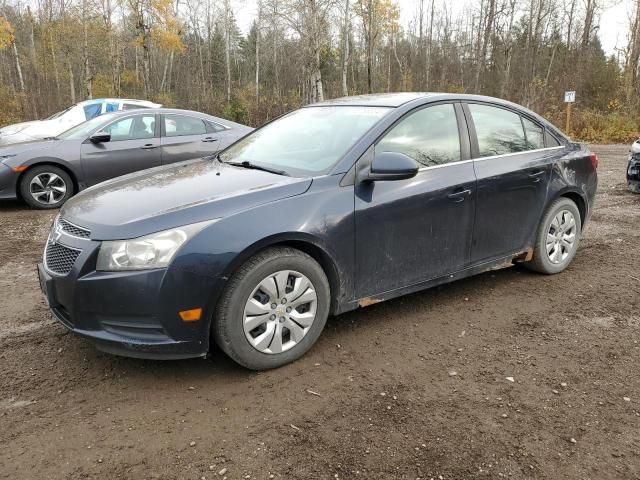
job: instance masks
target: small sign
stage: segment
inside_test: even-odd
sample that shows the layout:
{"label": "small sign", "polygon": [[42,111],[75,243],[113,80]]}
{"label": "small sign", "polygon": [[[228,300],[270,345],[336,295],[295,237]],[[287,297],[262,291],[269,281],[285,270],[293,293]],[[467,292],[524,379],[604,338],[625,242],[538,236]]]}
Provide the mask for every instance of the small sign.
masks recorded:
{"label": "small sign", "polygon": [[575,102],[576,92],[574,91],[565,91],[564,99],[565,103],[573,103]]}

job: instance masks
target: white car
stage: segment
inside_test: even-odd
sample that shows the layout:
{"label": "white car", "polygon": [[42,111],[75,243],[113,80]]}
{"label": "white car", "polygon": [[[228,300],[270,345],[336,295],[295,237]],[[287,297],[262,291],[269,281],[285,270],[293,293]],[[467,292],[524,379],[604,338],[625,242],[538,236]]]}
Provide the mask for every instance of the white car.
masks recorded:
{"label": "white car", "polygon": [[0,129],[0,146],[52,137],[56,136],[73,127],[105,113],[144,108],[159,108],[160,104],[142,100],[118,99],[96,99],[80,102],[45,119],[20,123],[7,126]]}

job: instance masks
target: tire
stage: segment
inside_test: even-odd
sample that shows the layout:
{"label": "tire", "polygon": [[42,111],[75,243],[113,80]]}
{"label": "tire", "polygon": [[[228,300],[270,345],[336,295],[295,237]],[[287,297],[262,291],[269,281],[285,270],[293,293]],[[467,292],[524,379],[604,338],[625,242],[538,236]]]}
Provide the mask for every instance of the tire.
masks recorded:
{"label": "tire", "polygon": [[[310,256],[298,250],[287,247],[277,247],[267,249],[257,254],[240,267],[230,280],[218,302],[212,326],[212,331],[215,342],[230,358],[244,367],[254,370],[261,370],[279,367],[297,359],[307,352],[318,339],[326,323],[330,308],[330,287],[325,273],[320,265]],[[287,285],[282,296],[282,285]],[[305,280],[310,283],[306,288]]]}
{"label": "tire", "polygon": [[60,168],[52,165],[41,165],[28,169],[21,179],[19,187],[21,195],[25,202],[32,207],[38,209],[53,209],[58,208],[64,204],[74,193],[74,189],[73,182],[69,174]]}
{"label": "tire", "polygon": [[[574,258],[578,248],[581,235],[581,217],[580,212],[575,203],[570,198],[562,197],[555,200],[547,209],[540,223],[535,243],[533,257],[531,261],[524,264],[528,269],[545,274],[556,274],[565,270]],[[573,234],[573,241],[570,247],[567,247],[568,242],[562,240],[571,237]],[[572,216],[574,225],[569,227],[572,223],[567,220]],[[548,247],[552,243],[553,245],[548,254]],[[556,225],[560,226],[560,229],[556,229]],[[563,226],[562,221],[567,221]]]}

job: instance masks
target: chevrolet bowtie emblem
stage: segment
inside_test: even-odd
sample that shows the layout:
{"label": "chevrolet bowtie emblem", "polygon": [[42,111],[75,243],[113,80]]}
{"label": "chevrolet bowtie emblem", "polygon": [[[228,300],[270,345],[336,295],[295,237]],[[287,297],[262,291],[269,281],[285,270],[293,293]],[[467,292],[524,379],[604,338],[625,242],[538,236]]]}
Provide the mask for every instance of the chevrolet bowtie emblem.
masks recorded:
{"label": "chevrolet bowtie emblem", "polygon": [[53,245],[57,243],[60,239],[61,238],[63,233],[61,229],[60,229],[57,225],[54,230],[51,234],[49,238],[49,243]]}

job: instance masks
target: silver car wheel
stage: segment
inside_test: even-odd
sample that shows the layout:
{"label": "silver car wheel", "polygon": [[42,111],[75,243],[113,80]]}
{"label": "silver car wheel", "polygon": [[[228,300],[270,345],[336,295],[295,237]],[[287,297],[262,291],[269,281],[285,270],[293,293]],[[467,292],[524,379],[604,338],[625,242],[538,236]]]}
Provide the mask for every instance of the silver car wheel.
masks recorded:
{"label": "silver car wheel", "polygon": [[562,210],[555,215],[551,223],[547,234],[546,245],[547,254],[552,264],[559,264],[565,261],[573,250],[576,242],[576,221],[574,216],[569,210]]}
{"label": "silver car wheel", "polygon": [[257,350],[266,354],[276,354],[284,352],[292,348],[301,341],[308,332],[315,320],[318,302],[316,291],[311,281],[304,275],[298,272],[284,269],[265,278],[255,287],[245,305],[243,316],[243,325],[245,336],[251,345]]}
{"label": "silver car wheel", "polygon": [[48,205],[59,203],[65,196],[67,191],[67,186],[64,180],[58,175],[54,173],[48,173],[44,172],[37,175],[31,180],[29,190],[31,195],[37,202]]}

